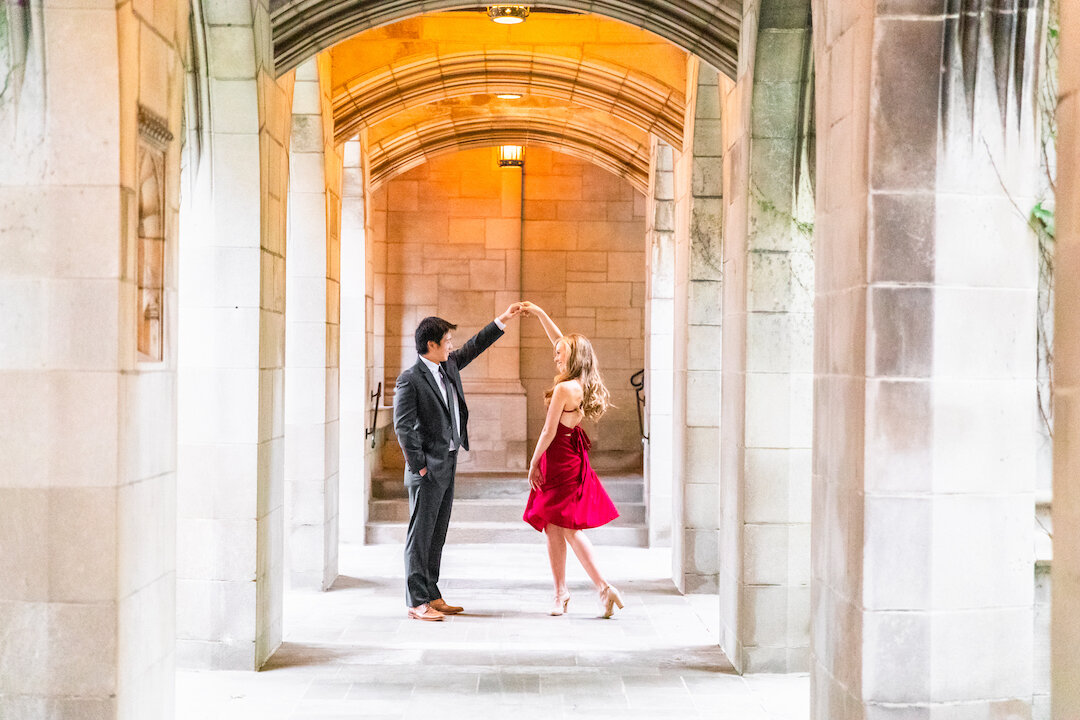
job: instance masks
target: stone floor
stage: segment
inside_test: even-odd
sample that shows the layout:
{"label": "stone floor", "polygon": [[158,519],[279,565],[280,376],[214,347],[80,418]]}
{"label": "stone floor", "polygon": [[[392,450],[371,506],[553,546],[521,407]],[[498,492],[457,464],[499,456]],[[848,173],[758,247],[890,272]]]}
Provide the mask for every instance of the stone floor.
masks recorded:
{"label": "stone floor", "polygon": [[400,545],[342,547],[341,576],[330,593],[290,592],[285,599],[285,642],[261,673],[180,671],[177,680],[177,720],[308,720],[340,718],[533,719],[608,718],[746,720],[806,720],[809,705],[807,676],[737,676],[716,644],[716,606],[713,597],[679,595],[669,578],[669,551],[616,547],[599,548],[599,559],[611,582],[621,589],[627,607],[610,620],[599,619],[591,586],[571,555],[569,577],[572,596],[567,617],[548,616],[551,592],[545,549],[536,545],[455,545],[446,547],[441,586],[448,600],[465,606],[467,613],[436,624],[405,619]]}

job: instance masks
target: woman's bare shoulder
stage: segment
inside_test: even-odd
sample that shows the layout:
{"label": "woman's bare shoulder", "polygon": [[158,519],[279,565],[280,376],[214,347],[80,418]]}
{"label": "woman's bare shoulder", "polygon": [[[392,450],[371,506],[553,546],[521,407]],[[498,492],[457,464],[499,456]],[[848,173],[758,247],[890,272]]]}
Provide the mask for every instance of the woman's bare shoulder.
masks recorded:
{"label": "woman's bare shoulder", "polygon": [[555,390],[560,396],[575,405],[579,404],[583,395],[583,388],[580,382],[575,379],[568,379],[557,384]]}

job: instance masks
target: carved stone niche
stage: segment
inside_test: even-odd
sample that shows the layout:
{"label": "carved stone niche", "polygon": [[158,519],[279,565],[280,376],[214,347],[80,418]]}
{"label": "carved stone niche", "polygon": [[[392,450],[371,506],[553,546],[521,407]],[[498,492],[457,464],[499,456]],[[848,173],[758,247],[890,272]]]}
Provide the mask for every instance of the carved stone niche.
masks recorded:
{"label": "carved stone niche", "polygon": [[138,311],[137,322],[137,346],[139,361],[159,362],[163,359],[164,337],[164,291],[166,244],[165,199],[165,160],[167,147],[172,138],[165,122],[140,106],[139,111],[138,184],[137,266],[136,273]]}

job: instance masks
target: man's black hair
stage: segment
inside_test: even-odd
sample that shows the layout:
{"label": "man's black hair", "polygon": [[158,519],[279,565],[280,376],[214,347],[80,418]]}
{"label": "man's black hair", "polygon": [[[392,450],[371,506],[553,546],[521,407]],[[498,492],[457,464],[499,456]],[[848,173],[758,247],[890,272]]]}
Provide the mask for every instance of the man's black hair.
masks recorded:
{"label": "man's black hair", "polygon": [[415,332],[415,344],[418,355],[425,355],[428,351],[428,347],[427,343],[430,341],[440,345],[443,338],[448,331],[457,329],[457,326],[441,318],[433,316],[429,316],[421,320]]}

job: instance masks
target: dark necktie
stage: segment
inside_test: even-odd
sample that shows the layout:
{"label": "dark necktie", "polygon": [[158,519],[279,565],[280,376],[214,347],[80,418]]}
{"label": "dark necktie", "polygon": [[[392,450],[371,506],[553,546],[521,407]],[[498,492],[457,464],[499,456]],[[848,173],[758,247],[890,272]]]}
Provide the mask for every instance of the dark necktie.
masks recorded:
{"label": "dark necktie", "polygon": [[460,438],[455,409],[456,403],[456,394],[452,389],[448,377],[440,365],[439,372],[444,391],[444,395],[450,415],[450,419],[452,430],[453,445],[456,450],[460,445]]}

